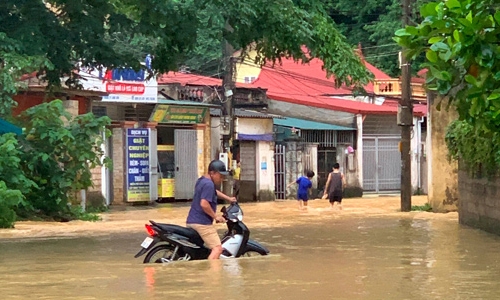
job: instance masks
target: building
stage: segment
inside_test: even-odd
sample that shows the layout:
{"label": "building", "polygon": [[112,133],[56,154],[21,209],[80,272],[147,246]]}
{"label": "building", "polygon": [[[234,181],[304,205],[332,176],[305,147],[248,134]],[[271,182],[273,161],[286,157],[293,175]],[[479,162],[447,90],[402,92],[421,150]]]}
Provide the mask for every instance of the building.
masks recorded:
{"label": "building", "polygon": [[[252,62],[256,51],[249,51],[248,56],[241,59],[236,69],[238,73],[236,79],[251,83],[251,85],[267,90],[268,112],[303,121],[319,122],[312,131],[294,125],[294,129],[299,129],[299,141],[308,144],[316,144],[318,148],[317,164],[319,173],[318,188],[323,189],[322,185],[326,181],[325,176],[331,168],[332,162],[339,162],[345,173],[353,172],[348,185],[361,187],[364,191],[381,192],[400,189],[401,155],[399,151],[400,129],[397,125],[398,103],[398,79],[393,79],[364,60],[359,48],[358,53],[366,67],[375,76],[375,81],[365,86],[365,93],[361,96],[353,96],[353,90],[349,87],[335,87],[333,79],[327,77],[320,60],[314,59],[305,64],[284,57],[280,64],[257,66]],[[425,140],[424,116],[426,115],[425,97],[420,96],[421,91],[413,90],[418,97],[414,97],[415,131],[412,141],[412,184],[415,190],[421,188],[422,181],[421,162],[424,157],[422,144]],[[320,124],[328,124],[353,129],[350,131],[323,129]],[[295,176],[305,171],[304,163],[297,169]],[[323,158],[319,153],[324,149]],[[287,177],[285,181],[292,179]],[[329,154],[331,159],[327,159]]]}
{"label": "building", "polygon": [[[229,168],[234,168],[237,161],[241,161],[242,170],[240,200],[253,201],[262,198],[274,190],[274,165],[272,165],[274,145],[272,116],[252,111],[251,108],[260,109],[267,106],[265,92],[261,89],[242,84],[237,85],[233,97],[235,109],[234,117],[235,135],[231,149],[222,144],[222,135],[227,134],[228,120],[221,118],[221,106],[222,80],[193,74],[169,72],[158,77],[158,86],[159,94],[175,104],[180,98],[183,103],[191,103],[191,105],[211,106],[209,115],[211,120],[209,125],[210,139],[206,141],[204,145],[207,152],[207,161],[218,159],[225,161]],[[231,179],[229,178],[224,187],[226,193],[231,194]],[[227,156],[228,152],[232,153],[233,157]]]}

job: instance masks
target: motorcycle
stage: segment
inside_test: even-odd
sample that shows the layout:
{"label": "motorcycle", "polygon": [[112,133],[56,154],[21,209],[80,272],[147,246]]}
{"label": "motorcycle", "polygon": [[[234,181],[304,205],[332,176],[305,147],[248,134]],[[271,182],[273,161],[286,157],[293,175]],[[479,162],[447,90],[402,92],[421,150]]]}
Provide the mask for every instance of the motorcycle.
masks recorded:
{"label": "motorcycle", "polygon": [[[147,253],[143,263],[168,263],[173,261],[196,260],[207,259],[211,250],[205,247],[202,239],[198,233],[193,229],[171,224],[158,223],[150,220],[150,224],[145,224],[146,230],[149,236],[145,238],[141,245],[141,250],[133,257],[137,258]],[[227,225],[227,230],[221,240],[223,251],[220,258],[226,258],[246,256],[267,255],[270,251],[257,242],[250,239],[250,231],[243,222],[243,213],[239,205],[235,202],[228,206],[228,209],[224,206],[221,210]]]}

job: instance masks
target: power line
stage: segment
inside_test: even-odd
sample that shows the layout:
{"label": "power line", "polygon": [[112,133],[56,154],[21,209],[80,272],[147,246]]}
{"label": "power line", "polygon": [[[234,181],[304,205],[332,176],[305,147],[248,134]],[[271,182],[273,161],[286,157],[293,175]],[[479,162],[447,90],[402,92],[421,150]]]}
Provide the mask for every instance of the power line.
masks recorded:
{"label": "power line", "polygon": [[364,58],[376,58],[381,57],[392,56],[398,54],[399,54],[399,50],[398,52],[393,52],[385,54],[377,55],[367,56]]}
{"label": "power line", "polygon": [[362,47],[362,49],[367,49],[378,48],[382,47],[393,46],[397,45],[397,43],[389,43],[391,44],[378,45],[376,46]]}

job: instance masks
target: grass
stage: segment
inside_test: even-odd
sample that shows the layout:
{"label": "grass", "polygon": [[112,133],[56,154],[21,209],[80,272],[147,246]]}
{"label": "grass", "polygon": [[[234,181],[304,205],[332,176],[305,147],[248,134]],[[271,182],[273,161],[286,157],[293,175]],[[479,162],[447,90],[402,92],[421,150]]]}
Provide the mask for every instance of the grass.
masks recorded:
{"label": "grass", "polygon": [[431,204],[427,203],[423,205],[415,205],[411,207],[411,211],[422,211],[431,212],[432,210]]}

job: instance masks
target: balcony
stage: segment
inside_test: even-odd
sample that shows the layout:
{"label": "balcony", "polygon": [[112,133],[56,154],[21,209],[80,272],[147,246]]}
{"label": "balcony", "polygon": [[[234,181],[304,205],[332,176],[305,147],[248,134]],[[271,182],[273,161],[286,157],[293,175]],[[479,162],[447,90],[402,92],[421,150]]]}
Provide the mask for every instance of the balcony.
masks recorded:
{"label": "balcony", "polygon": [[[377,95],[384,96],[401,97],[401,83],[399,79],[395,78],[396,79],[392,79],[374,80],[374,93]],[[427,97],[426,96],[426,91],[423,86],[423,82],[416,82],[422,79],[414,79],[414,82],[411,83],[412,99],[419,101],[426,101]]]}

